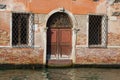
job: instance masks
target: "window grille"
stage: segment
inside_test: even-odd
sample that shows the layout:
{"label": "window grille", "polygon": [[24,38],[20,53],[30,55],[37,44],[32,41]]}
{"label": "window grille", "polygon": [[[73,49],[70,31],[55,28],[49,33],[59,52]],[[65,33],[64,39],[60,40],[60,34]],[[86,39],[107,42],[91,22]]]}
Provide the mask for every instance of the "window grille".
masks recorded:
{"label": "window grille", "polygon": [[12,16],[12,46],[15,47],[32,47],[33,45],[33,39],[34,41],[33,36],[33,15],[29,13],[13,13]]}
{"label": "window grille", "polygon": [[88,43],[89,41],[88,45],[89,43],[89,47],[106,47],[106,43],[107,35],[106,37],[107,31],[106,27],[107,29],[107,25],[106,16],[100,15],[89,15],[89,31],[88,29],[89,33],[88,31],[89,34],[88,39],[89,37],[88,41],[89,39]]}

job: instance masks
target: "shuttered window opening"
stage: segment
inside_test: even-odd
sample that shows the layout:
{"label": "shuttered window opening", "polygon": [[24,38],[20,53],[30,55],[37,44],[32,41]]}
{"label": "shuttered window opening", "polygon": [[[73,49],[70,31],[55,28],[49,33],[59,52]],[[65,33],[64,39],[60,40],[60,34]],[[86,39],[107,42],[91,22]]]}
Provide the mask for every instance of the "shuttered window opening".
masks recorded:
{"label": "shuttered window opening", "polygon": [[120,1],[120,0],[114,0],[114,3],[119,3]]}
{"label": "shuttered window opening", "polygon": [[0,9],[6,9],[6,5],[4,4],[0,4]]}
{"label": "shuttered window opening", "polygon": [[89,41],[88,45],[89,43],[89,47],[106,47],[106,43],[107,35],[106,37],[107,31],[106,27],[107,29],[107,25],[106,16],[100,15],[89,15],[89,22],[88,20],[89,24],[89,30],[88,35],[89,33],[88,39],[89,37],[88,41],[89,39],[88,43]]}
{"label": "shuttered window opening", "polygon": [[12,46],[15,47],[32,47],[33,43],[33,33],[32,31],[33,27],[32,29],[33,23],[33,18],[32,14],[28,13],[13,13],[12,16]]}

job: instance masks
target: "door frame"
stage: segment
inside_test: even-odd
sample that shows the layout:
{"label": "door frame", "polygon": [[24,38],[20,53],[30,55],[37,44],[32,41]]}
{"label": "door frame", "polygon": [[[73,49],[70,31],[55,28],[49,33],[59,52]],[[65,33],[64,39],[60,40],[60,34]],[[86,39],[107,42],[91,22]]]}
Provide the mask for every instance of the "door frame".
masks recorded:
{"label": "door frame", "polygon": [[[63,27],[59,27],[59,28],[56,27],[55,29],[54,27],[51,28],[47,31],[48,32],[47,37],[49,37],[49,35],[50,33],[49,33],[49,30],[54,32],[54,30],[57,36],[56,36],[56,44],[53,45],[56,46],[56,52],[58,51],[58,53],[55,53],[55,54],[48,54],[49,52],[47,52],[47,55],[46,55],[48,58],[47,58],[48,61],[50,59],[62,60],[62,59],[71,59],[72,48],[71,47],[72,47],[72,28],[71,27],[65,27],[63,28]],[[69,31],[69,34],[68,35],[70,35],[70,42],[69,41],[67,42],[69,45],[65,45],[65,44],[63,44],[61,45],[62,42],[61,42],[62,37],[63,36],[62,33],[64,30],[65,32],[67,31],[68,32]],[[65,46],[68,46],[70,50],[69,50],[70,52],[69,52],[69,55],[68,54],[62,54],[62,53],[59,53],[60,52],[60,48],[62,48],[63,46],[65,47]],[[51,43],[51,41],[49,42],[49,41],[47,42],[48,44],[47,44],[47,49],[49,48],[48,46],[50,46],[50,44],[49,43]],[[64,39],[65,40],[65,38]],[[60,44],[58,45],[58,44]],[[49,45],[48,44],[49,44]],[[52,46],[52,45],[51,45]],[[47,50],[48,51],[48,50]],[[60,56],[61,55],[61,56]]]}
{"label": "door frame", "polygon": [[66,10],[63,8],[58,8],[54,10],[47,14],[47,16],[45,18],[44,30],[43,28],[44,32],[43,34],[44,36],[44,49],[43,60],[43,64],[46,65],[47,59],[46,60],[47,52],[47,28],[48,30],[47,24],[48,20],[54,13],[61,12],[65,13],[70,17],[72,24],[73,28],[72,26],[72,47],[71,58],[74,64],[76,60],[75,47],[76,49],[76,39],[77,33],[76,32],[78,25],[76,20],[74,16],[70,11]]}

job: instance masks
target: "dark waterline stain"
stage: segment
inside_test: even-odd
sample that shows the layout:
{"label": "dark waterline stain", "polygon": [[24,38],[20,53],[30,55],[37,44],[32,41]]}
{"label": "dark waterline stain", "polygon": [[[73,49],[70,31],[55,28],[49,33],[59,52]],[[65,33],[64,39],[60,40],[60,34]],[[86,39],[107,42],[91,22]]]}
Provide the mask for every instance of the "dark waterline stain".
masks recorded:
{"label": "dark waterline stain", "polygon": [[120,80],[120,69],[108,69],[92,68],[54,68],[56,69],[52,68],[40,68],[42,69],[34,70],[19,69],[9,70],[0,70],[0,80]]}

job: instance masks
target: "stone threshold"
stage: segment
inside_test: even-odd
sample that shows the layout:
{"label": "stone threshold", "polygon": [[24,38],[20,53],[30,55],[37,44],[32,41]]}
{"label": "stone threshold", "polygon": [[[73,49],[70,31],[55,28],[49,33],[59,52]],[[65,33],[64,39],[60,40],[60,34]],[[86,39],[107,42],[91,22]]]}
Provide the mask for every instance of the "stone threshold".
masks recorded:
{"label": "stone threshold", "polygon": [[57,59],[59,60],[55,59],[49,59],[51,60],[47,60],[47,66],[50,67],[71,67],[73,64],[71,59]]}

